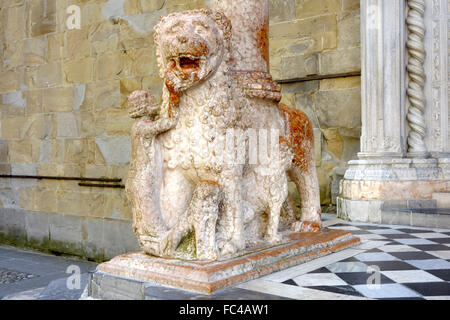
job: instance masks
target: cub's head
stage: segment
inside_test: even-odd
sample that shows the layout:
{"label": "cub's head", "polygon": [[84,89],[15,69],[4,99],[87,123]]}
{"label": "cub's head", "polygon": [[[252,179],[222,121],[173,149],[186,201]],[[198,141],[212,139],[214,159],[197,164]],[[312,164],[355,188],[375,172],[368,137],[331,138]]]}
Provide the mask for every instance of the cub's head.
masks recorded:
{"label": "cub's head", "polygon": [[231,31],[231,24],[228,18],[221,13],[206,9],[201,9],[177,13],[173,13],[165,17],[161,18],[159,23],[155,28],[155,39],[160,75],[164,80],[169,91],[178,92],[185,91],[199,82],[206,79],[219,67],[230,47]]}

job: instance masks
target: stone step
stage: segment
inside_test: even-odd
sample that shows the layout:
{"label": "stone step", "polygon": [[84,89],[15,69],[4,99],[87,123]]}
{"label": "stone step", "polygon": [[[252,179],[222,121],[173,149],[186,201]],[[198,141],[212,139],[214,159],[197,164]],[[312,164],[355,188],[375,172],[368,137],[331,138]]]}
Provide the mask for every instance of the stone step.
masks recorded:
{"label": "stone step", "polygon": [[446,229],[450,229],[450,208],[384,208],[381,212],[381,224],[404,225],[418,227],[441,228]]}
{"label": "stone step", "polygon": [[[324,229],[318,233],[304,233],[286,232],[284,241],[277,245],[262,243],[258,246],[243,252],[232,258],[218,261],[184,261],[172,259],[163,259],[146,255],[142,252],[135,252],[122,255],[98,266],[89,283],[89,294],[94,298],[101,299],[130,298],[130,285],[137,287],[132,296],[144,298],[143,283],[155,283],[159,285],[197,293],[209,295],[227,288],[279,271],[334,253],[359,244],[360,240],[349,232],[344,230],[336,230]],[[118,282],[122,282],[122,278],[132,279],[125,288],[115,287]]]}
{"label": "stone step", "polygon": [[400,208],[394,209],[396,208],[393,208],[389,209],[385,209],[382,211],[387,212],[406,212],[417,213],[433,215],[433,214],[444,215],[450,215],[450,208]]}
{"label": "stone step", "polygon": [[433,193],[432,197],[437,203],[437,207],[440,208],[450,208],[450,193]]}

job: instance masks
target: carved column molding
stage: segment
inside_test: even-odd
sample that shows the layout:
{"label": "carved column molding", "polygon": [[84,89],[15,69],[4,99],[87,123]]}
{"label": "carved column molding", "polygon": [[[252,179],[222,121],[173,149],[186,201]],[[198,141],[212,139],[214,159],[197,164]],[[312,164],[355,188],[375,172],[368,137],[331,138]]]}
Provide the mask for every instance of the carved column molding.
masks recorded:
{"label": "carved column molding", "polygon": [[427,128],[427,135],[425,139],[427,150],[435,158],[448,158],[450,155],[449,132],[449,81],[448,68],[450,47],[449,44],[449,33],[450,9],[448,0],[431,0],[427,2],[427,7],[425,13],[425,23],[427,30],[425,37],[425,46],[427,54],[425,61],[425,71],[427,78],[425,85],[425,94],[427,103],[425,111],[425,116]]}
{"label": "carved column molding", "polygon": [[405,15],[405,0],[361,0],[362,83],[362,130],[360,159],[375,158],[400,158],[406,156],[406,80],[406,51],[405,44],[406,40]]}
{"label": "carved column molding", "polygon": [[393,213],[392,209],[419,209],[434,203],[430,201],[450,192],[449,112],[448,101],[449,75],[448,71],[449,55],[449,25],[450,13],[448,0],[361,0],[362,70],[362,123],[361,152],[358,160],[350,161],[340,186],[340,194],[337,200],[338,217],[354,221],[389,223],[420,226],[439,226],[440,222],[431,215],[427,216],[420,214],[403,215],[398,212]]}
{"label": "carved column molding", "polygon": [[413,157],[427,157],[428,155],[425,139],[427,132],[425,117],[426,99],[424,90],[426,78],[424,65],[426,56],[425,41],[424,43],[426,29],[425,22],[425,0],[407,0],[408,14],[406,22],[408,33],[407,45],[408,55],[407,71],[408,77],[408,86],[407,90],[408,104],[408,108],[407,119],[410,130],[408,136],[408,156]]}

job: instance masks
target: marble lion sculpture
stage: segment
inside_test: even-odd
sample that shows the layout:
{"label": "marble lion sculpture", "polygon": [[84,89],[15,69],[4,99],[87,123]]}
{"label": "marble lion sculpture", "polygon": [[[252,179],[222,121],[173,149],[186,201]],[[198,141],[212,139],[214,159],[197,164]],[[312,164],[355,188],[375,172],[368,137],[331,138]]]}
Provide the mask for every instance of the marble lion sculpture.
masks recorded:
{"label": "marble lion sculpture", "polygon": [[[231,47],[232,28],[229,19],[221,13],[206,9],[171,14],[162,18],[155,28],[155,38],[160,75],[164,81],[162,106],[157,106],[151,94],[144,91],[137,91],[130,96],[131,116],[137,119],[132,131],[132,154],[126,190],[133,211],[135,232],[144,251],[149,254],[166,258],[216,260],[229,257],[249,247],[265,241],[272,243],[282,241],[279,231],[280,215],[287,217],[290,228],[297,232],[318,232],[321,226],[319,193],[314,161],[312,125],[303,113],[278,103],[280,99],[263,92],[268,88],[278,87],[271,79],[249,80],[249,75],[259,77],[254,74],[241,74],[230,68],[231,50],[239,50]],[[253,161],[250,149],[260,132],[266,133],[262,140],[268,141],[271,132],[276,134],[276,150],[267,154],[266,161]],[[298,188],[302,201],[301,220],[296,219],[294,206],[288,195],[288,180],[292,180]]]}

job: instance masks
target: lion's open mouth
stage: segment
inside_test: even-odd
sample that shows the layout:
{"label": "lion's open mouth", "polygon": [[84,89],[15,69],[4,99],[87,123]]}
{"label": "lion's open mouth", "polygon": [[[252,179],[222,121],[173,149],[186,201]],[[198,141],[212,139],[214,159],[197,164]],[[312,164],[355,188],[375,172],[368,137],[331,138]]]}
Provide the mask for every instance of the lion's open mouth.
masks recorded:
{"label": "lion's open mouth", "polygon": [[181,57],[179,61],[179,65],[181,69],[185,70],[190,69],[198,69],[200,66],[200,59],[194,59],[187,57]]}
{"label": "lion's open mouth", "polygon": [[169,59],[171,62],[173,67],[174,67],[178,69],[184,73],[188,72],[196,71],[200,69],[201,67],[202,58],[189,55],[183,55],[181,56],[173,57]]}

